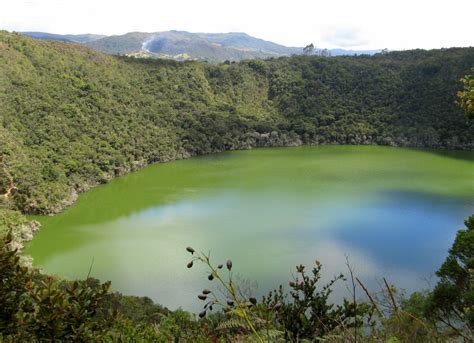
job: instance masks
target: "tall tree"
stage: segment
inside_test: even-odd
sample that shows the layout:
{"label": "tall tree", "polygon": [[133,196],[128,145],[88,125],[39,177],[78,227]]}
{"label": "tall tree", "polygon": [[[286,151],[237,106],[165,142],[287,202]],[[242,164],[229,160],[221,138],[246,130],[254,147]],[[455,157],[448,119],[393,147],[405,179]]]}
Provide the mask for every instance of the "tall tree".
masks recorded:
{"label": "tall tree", "polygon": [[314,51],[314,44],[312,43],[310,44],[305,47],[304,47],[303,51],[304,55],[312,55]]}
{"label": "tall tree", "polygon": [[[458,97],[460,106],[464,108],[466,111],[468,118],[474,119],[474,74],[470,74],[461,79],[464,86],[464,90],[457,93]],[[472,68],[471,71],[474,72],[474,68]]]}

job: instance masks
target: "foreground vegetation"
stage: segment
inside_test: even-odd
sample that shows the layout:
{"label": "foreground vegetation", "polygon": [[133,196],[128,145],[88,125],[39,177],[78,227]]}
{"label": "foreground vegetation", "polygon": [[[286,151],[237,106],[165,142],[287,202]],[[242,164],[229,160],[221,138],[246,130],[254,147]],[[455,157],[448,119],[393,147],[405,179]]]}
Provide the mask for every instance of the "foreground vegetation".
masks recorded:
{"label": "foreground vegetation", "polygon": [[[473,341],[474,315],[473,263],[474,259],[474,215],[465,221],[466,228],[459,231],[447,258],[436,274],[441,278],[434,289],[415,293],[408,298],[385,280],[380,293],[369,292],[362,281],[354,273],[348,261],[346,278],[341,274],[324,286],[320,281],[322,266],[317,260],[309,269],[301,265],[296,267],[296,274],[287,287],[281,286],[261,299],[254,298],[231,277],[235,268],[230,260],[222,264],[214,264],[210,256],[197,252],[191,247],[186,248],[191,257],[188,268],[197,263],[204,263],[208,268],[209,289],[202,290],[195,301],[203,301],[203,310],[198,317],[181,310],[172,311],[155,304],[148,298],[127,296],[111,291],[111,285],[91,278],[85,280],[67,281],[43,274],[26,266],[14,244],[16,231],[25,223],[25,218],[0,209],[0,340],[7,342],[52,341],[194,342],[243,341],[276,342],[282,341],[301,342],[316,341],[339,342],[378,342],[382,341],[403,342],[451,341],[455,338]],[[336,282],[347,282],[350,295],[340,304],[333,304],[328,299]],[[361,300],[355,295],[361,289],[367,297]]]}
{"label": "foreground vegetation", "polygon": [[[474,215],[465,220],[466,229],[460,230],[446,260],[437,272],[439,280],[434,289],[405,296],[385,279],[380,293],[369,292],[347,262],[347,279],[341,274],[324,286],[320,281],[322,265],[317,261],[312,267],[297,266],[294,279],[260,299],[253,297],[231,278],[234,266],[231,261],[215,265],[209,256],[187,248],[191,258],[187,268],[202,262],[210,269],[207,277],[211,287],[200,292],[197,298],[204,302],[203,310],[197,317],[182,310],[170,311],[145,298],[127,296],[111,291],[111,285],[94,279],[67,281],[38,273],[18,251],[39,226],[13,209],[37,213],[57,212],[72,201],[78,191],[148,163],[231,149],[278,145],[339,143],[352,144],[382,144],[472,149],[473,127],[454,104],[457,90],[460,104],[472,118],[472,75],[463,79],[464,89],[458,89],[457,82],[474,62],[474,49],[451,49],[431,52],[413,51],[368,57],[337,58],[299,57],[211,66],[201,63],[181,64],[163,61],[141,61],[105,56],[78,46],[52,42],[35,42],[19,35],[0,32],[0,39],[0,170],[0,340],[5,342],[52,341],[196,342],[241,341],[422,342],[433,341],[474,340]],[[342,304],[332,304],[328,299],[336,282],[347,282],[351,291]],[[356,298],[357,289],[364,291],[365,299]]]}
{"label": "foreground vegetation", "polygon": [[231,149],[245,149],[258,146],[279,146],[305,144],[376,144],[463,149],[473,149],[474,124],[468,122],[460,109],[455,103],[457,91],[461,91],[460,77],[468,73],[474,62],[474,48],[395,52],[373,56],[339,57],[298,56],[264,61],[255,60],[217,65],[195,62],[154,61],[110,56],[93,51],[80,45],[36,40],[17,34],[0,31],[0,187],[0,194],[8,194],[10,207],[28,213],[56,213],[75,200],[78,192],[150,163],[170,160]]}

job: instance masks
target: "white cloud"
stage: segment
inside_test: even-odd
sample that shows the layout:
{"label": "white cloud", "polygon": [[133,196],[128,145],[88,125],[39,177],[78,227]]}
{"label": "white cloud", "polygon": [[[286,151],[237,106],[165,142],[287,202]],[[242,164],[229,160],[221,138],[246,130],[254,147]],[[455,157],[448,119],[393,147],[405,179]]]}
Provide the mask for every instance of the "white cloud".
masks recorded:
{"label": "white cloud", "polygon": [[334,27],[332,28],[328,27],[323,31],[322,36],[324,42],[330,45],[345,48],[352,48],[366,45],[366,44],[370,43],[368,34],[362,32],[358,29],[354,27],[350,28],[338,27]]}
{"label": "white cloud", "polygon": [[438,1],[402,0],[395,1],[371,0],[342,0],[322,1],[318,0],[266,1],[244,0],[237,1],[223,0],[189,0],[173,1],[137,0],[0,0],[0,29],[21,31],[43,31],[55,33],[87,33],[120,34],[132,31],[143,31],[152,32],[172,29],[205,32],[242,31],[261,38],[292,46],[303,46],[313,41],[317,47],[376,48],[403,49],[416,48],[433,48],[474,45],[472,23],[462,15],[474,12],[474,2],[470,0]]}

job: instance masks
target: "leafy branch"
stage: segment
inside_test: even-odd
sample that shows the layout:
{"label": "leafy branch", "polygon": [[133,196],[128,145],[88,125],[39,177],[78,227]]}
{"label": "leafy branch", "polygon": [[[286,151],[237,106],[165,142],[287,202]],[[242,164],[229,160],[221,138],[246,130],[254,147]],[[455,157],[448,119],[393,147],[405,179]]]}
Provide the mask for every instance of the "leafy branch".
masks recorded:
{"label": "leafy branch", "polygon": [[200,318],[206,317],[207,311],[212,311],[214,306],[220,306],[227,314],[235,315],[244,320],[250,330],[259,342],[265,342],[258,332],[254,323],[253,323],[249,309],[257,305],[257,300],[253,296],[248,299],[241,296],[237,286],[232,278],[232,261],[228,259],[226,263],[227,275],[227,280],[224,279],[223,272],[223,263],[215,266],[211,263],[210,252],[207,254],[197,252],[190,246],[185,249],[193,256],[191,260],[186,266],[191,269],[196,261],[203,263],[208,267],[209,271],[208,280],[210,281],[217,280],[221,286],[225,289],[226,293],[225,295],[226,299],[225,303],[213,290],[205,289],[197,296],[200,300],[205,301],[203,311],[198,314]]}

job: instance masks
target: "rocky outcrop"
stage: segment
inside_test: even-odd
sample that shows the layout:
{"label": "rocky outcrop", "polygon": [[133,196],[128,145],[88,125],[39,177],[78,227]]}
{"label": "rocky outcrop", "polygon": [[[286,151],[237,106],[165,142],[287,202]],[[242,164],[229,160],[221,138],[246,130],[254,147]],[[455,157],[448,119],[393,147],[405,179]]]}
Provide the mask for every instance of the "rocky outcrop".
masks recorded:
{"label": "rocky outcrop", "polygon": [[41,225],[38,221],[32,219],[32,221],[16,224],[10,228],[12,235],[12,240],[10,244],[11,249],[21,251],[24,247],[24,243],[29,241],[33,239],[34,234],[38,231]]}

